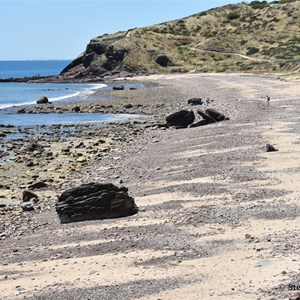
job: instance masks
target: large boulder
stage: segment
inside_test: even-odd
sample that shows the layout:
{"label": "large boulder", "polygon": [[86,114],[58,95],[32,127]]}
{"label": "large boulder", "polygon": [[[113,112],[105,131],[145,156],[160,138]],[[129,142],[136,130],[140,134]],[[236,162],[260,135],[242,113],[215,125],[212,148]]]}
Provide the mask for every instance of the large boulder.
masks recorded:
{"label": "large boulder", "polygon": [[183,110],[176,112],[168,116],[167,117],[166,119],[167,125],[171,126],[182,127],[186,127],[194,122],[195,118],[193,111]]}
{"label": "large boulder", "polygon": [[60,195],[56,204],[56,210],[59,216],[61,223],[65,223],[89,220],[116,218],[129,216],[135,214],[138,210],[133,198],[128,195],[128,189],[124,187],[118,187],[110,183],[88,183],[68,190]]}

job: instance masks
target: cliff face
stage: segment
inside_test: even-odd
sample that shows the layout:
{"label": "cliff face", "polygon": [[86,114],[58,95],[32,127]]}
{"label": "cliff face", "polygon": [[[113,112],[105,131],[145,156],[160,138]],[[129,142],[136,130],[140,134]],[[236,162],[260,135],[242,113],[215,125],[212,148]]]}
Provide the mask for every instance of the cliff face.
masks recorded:
{"label": "cliff face", "polygon": [[68,78],[93,78],[109,76],[126,76],[133,74],[180,72],[231,72],[253,71],[258,72],[300,72],[300,0],[281,0],[269,4],[264,1],[254,1],[248,4],[229,5],[207,11],[182,19],[143,28],[137,28],[111,35],[104,35],[91,40],[84,52],[62,71],[61,76]]}

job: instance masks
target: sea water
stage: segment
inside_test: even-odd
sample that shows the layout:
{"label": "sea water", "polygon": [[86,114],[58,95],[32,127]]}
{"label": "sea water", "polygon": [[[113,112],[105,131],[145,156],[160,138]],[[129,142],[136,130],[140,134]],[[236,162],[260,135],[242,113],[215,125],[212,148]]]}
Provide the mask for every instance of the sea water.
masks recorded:
{"label": "sea water", "polygon": [[[11,107],[34,104],[42,96],[46,96],[51,103],[66,101],[88,101],[92,99],[91,96],[96,91],[107,88],[106,84],[80,84],[50,83],[17,83],[13,82],[9,83],[0,83],[0,124],[22,126],[42,125],[79,123],[94,122],[108,122],[126,118],[128,119],[131,116],[115,115],[93,114],[50,114],[46,115],[39,114],[27,115],[20,115],[15,112],[18,110],[12,110],[6,109]],[[49,61],[0,61],[0,78],[6,78],[17,77],[58,75],[71,61]]]}

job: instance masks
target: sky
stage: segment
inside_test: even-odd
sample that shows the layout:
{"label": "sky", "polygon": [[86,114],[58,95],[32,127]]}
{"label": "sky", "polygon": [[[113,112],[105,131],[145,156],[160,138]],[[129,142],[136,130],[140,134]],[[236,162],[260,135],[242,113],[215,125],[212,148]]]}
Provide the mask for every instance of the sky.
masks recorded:
{"label": "sky", "polygon": [[81,53],[92,38],[108,33],[113,33],[136,27],[143,27],[188,16],[212,8],[232,3],[239,3],[243,0],[236,1],[232,0],[119,0],[38,0],[33,1],[21,0],[0,0],[0,34],[1,38],[0,55],[0,60],[33,60],[64,59],[74,59]]}

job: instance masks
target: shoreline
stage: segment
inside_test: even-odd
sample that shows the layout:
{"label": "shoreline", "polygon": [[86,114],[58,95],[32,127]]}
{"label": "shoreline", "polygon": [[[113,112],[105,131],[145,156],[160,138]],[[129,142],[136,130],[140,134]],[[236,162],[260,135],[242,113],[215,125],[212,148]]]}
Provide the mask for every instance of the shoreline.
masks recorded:
{"label": "shoreline", "polygon": [[[34,141],[45,149],[41,153],[25,152],[11,162],[16,163],[16,173],[21,176],[24,168],[24,184],[12,174],[6,190],[8,197],[14,193],[17,201],[29,183],[48,179],[46,187],[36,191],[41,200],[34,212],[23,212],[17,209],[1,210],[0,231],[5,231],[7,235],[2,237],[0,254],[4,261],[0,284],[4,297],[36,299],[54,299],[63,295],[64,299],[84,299],[104,295],[112,300],[116,292],[121,299],[187,299],[207,298],[218,299],[268,298],[285,299],[292,294],[277,288],[279,284],[297,281],[298,267],[292,263],[298,243],[299,199],[300,191],[296,183],[300,176],[297,170],[300,128],[298,124],[298,84],[292,80],[259,76],[196,74],[183,74],[134,78],[132,80],[153,82],[148,89],[132,91],[113,91],[117,98],[107,111],[121,111],[127,103],[133,105],[128,110],[158,115],[156,119],[113,124],[102,127],[80,126],[70,141],[50,134],[33,137],[20,141],[25,148]],[[125,184],[136,201],[139,211],[136,215],[126,218],[92,221],[61,225],[54,209],[57,196],[66,189],[92,181]],[[230,121],[178,130],[147,126],[165,121],[165,116],[181,109],[195,109],[186,103],[192,97],[208,98],[215,100],[209,105],[230,117]],[[278,152],[269,154],[264,151],[267,142],[279,148]],[[98,109],[96,101],[83,109]],[[271,94],[270,107],[262,97]],[[215,290],[215,281],[223,287]]]}

